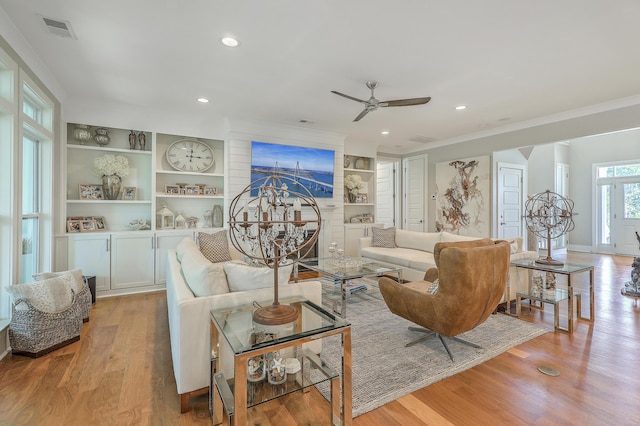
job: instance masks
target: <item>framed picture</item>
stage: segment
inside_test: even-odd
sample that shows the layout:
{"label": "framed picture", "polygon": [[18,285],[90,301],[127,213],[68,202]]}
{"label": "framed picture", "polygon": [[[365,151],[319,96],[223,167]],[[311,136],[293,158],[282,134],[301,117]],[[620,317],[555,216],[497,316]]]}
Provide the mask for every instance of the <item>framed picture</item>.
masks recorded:
{"label": "framed picture", "polygon": [[186,186],[185,187],[185,195],[200,195],[200,190],[199,186],[195,185],[188,185]]}
{"label": "framed picture", "polygon": [[97,229],[95,220],[90,219],[92,220],[84,220],[80,221],[80,226],[81,232],[89,232],[96,231]]}
{"label": "framed picture", "polygon": [[93,220],[95,223],[96,230],[100,231],[102,230],[106,230],[106,222],[104,217],[102,216],[93,216],[95,217],[87,218],[87,220]]}
{"label": "framed picture", "polygon": [[104,200],[103,194],[103,190],[102,185],[90,184],[79,184],[79,199],[84,200]]}
{"label": "framed picture", "polygon": [[352,217],[350,220],[351,223],[361,223],[362,221],[362,217],[360,216],[354,216],[356,217]]}
{"label": "framed picture", "polygon": [[180,193],[180,187],[177,185],[165,185],[165,193],[168,194],[179,195]]}
{"label": "framed picture", "polygon": [[81,221],[79,220],[67,220],[67,232],[72,233],[82,232],[81,231]]}
{"label": "framed picture", "polygon": [[368,203],[368,198],[367,194],[357,194],[356,197],[356,203]]}
{"label": "framed picture", "polygon": [[374,221],[374,220],[373,216],[367,215],[369,216],[363,216],[362,219],[362,223],[373,223]]}
{"label": "framed picture", "polygon": [[136,200],[137,187],[123,187],[122,190],[122,200]]}
{"label": "framed picture", "polygon": [[217,195],[217,187],[209,186],[205,186],[204,191],[204,195]]}

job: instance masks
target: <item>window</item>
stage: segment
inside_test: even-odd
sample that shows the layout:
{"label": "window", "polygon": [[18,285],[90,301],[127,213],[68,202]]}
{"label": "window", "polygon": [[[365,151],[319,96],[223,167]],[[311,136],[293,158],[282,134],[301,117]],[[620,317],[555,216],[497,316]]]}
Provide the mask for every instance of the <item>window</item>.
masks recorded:
{"label": "window", "polygon": [[625,183],[623,186],[624,208],[624,219],[640,219],[640,183]]}
{"label": "window", "polygon": [[28,136],[23,137],[22,162],[22,275],[21,273],[23,283],[30,281],[33,274],[39,272],[38,267],[39,263],[40,219],[41,190],[40,173],[41,168],[40,161],[40,143],[35,139]]}

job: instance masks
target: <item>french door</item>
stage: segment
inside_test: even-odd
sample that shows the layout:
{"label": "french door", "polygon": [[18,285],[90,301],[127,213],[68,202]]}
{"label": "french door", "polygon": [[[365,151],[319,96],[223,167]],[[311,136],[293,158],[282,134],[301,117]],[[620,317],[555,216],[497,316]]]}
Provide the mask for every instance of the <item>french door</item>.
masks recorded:
{"label": "french door", "polygon": [[616,254],[640,255],[640,176],[630,176],[617,178],[599,179],[597,187],[597,201],[598,205],[597,226],[597,249],[601,252],[608,252]]}

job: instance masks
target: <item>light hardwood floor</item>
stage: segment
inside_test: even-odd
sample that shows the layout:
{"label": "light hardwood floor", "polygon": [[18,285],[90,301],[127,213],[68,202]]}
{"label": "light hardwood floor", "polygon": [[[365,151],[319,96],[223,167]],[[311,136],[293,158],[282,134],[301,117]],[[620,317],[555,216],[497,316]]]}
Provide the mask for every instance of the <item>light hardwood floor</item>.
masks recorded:
{"label": "light hardwood floor", "polygon": [[[384,425],[558,424],[601,425],[640,425],[640,302],[621,296],[620,289],[629,278],[631,257],[571,253],[567,257],[576,263],[590,263],[596,265],[596,323],[578,322],[573,336],[550,332],[462,373],[422,389],[355,419],[355,426]],[[171,364],[165,294],[160,293],[100,299],[92,310],[90,322],[84,325],[80,341],[39,359],[8,355],[0,363],[0,425],[129,425],[210,425],[206,396],[194,398],[190,412],[181,415]],[[297,394],[265,404],[251,411],[251,424],[264,425],[328,424],[328,404],[316,391],[303,395]],[[524,310],[523,319],[552,328],[553,311],[549,305],[543,312]],[[537,371],[538,365],[548,365],[561,371],[559,377],[545,376]]]}

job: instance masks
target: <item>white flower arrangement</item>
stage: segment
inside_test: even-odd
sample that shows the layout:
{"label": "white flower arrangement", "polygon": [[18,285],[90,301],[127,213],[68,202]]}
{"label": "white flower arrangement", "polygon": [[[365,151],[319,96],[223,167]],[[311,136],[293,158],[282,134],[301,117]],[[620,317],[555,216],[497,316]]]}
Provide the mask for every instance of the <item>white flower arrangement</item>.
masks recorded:
{"label": "white flower arrangement", "polygon": [[359,190],[365,188],[365,183],[362,179],[360,175],[346,175],[344,181],[345,187],[353,194],[358,194]]}
{"label": "white flower arrangement", "polygon": [[127,177],[129,172],[128,162],[127,158],[121,155],[117,155],[107,154],[94,160],[94,175],[101,177],[103,176],[116,175],[122,178]]}

